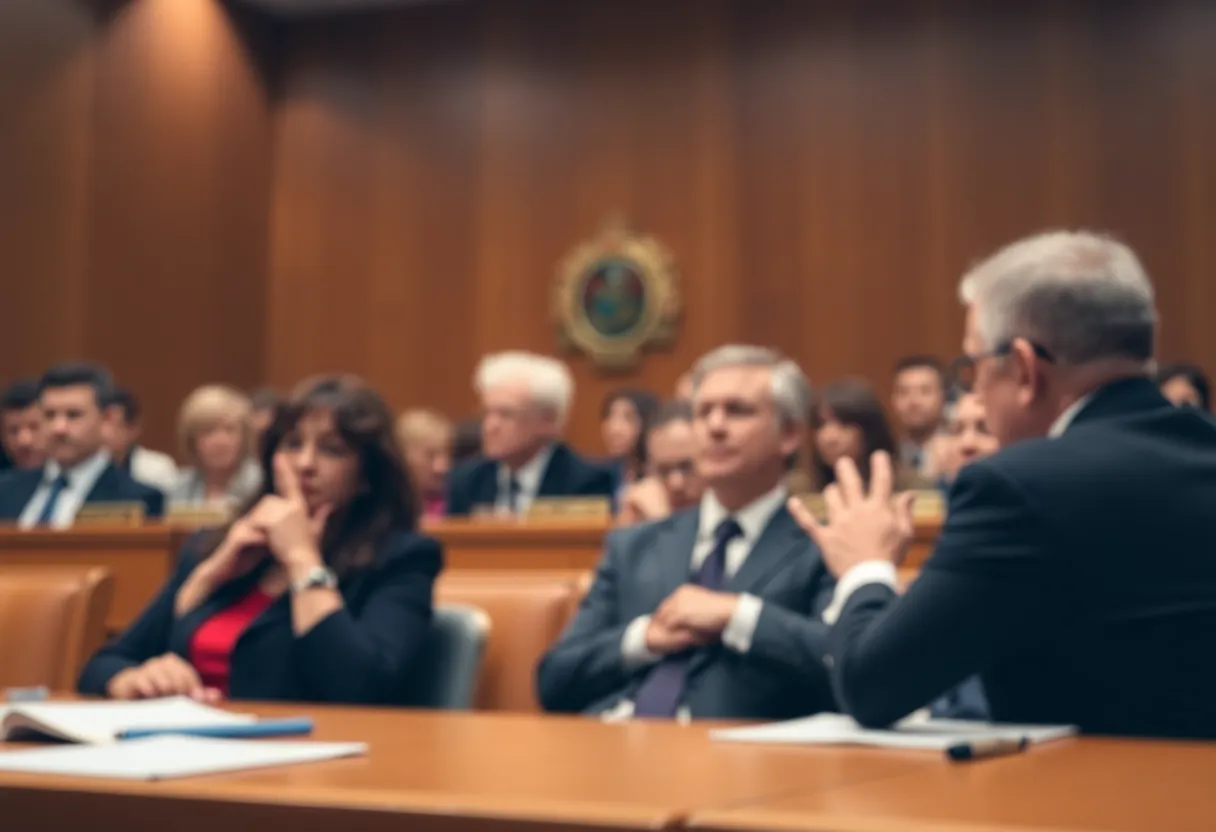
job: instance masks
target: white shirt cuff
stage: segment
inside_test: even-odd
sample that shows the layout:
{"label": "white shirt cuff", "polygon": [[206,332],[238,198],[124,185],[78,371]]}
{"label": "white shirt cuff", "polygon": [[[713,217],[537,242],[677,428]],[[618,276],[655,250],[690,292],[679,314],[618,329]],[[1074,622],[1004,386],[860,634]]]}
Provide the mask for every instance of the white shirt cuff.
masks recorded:
{"label": "white shirt cuff", "polygon": [[859,563],[850,568],[840,579],[836,586],[830,603],[821,616],[823,621],[830,626],[835,624],[848,600],[855,591],[866,585],[877,583],[883,584],[896,591],[898,587],[897,571],[893,563],[883,560],[872,560]]}
{"label": "white shirt cuff", "polygon": [[627,670],[631,671],[660,660],[661,656],[648,650],[646,644],[646,633],[651,617],[646,615],[635,618],[627,627],[622,637],[621,648],[623,659]]}
{"label": "white shirt cuff", "polygon": [[763,608],[763,601],[756,596],[744,593],[739,596],[734,610],[722,634],[722,642],[728,648],[739,653],[747,653],[750,649],[756,627]]}

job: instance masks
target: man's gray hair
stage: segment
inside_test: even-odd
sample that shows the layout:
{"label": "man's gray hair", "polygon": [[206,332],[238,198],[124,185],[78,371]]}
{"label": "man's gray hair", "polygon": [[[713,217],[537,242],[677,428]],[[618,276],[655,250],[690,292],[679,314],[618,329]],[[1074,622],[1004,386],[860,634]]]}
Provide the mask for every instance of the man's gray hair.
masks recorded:
{"label": "man's gray hair", "polygon": [[809,381],[797,364],[774,350],[758,346],[744,345],[725,345],[711,351],[698,360],[692,371],[692,383],[695,396],[706,376],[716,370],[734,367],[762,367],[771,369],[771,392],[774,404],[783,421],[788,424],[805,425],[809,418],[811,389]]}
{"label": "man's gray hair", "polygon": [[528,386],[533,403],[538,407],[553,413],[559,425],[564,425],[572,402],[574,387],[570,372],[564,363],[554,358],[521,351],[509,351],[483,356],[476,370],[473,385],[480,395],[488,389],[504,383],[522,381]]}
{"label": "man's gray hair", "polygon": [[1118,357],[1149,361],[1153,354],[1157,318],[1153,287],[1137,256],[1128,246],[1108,236],[1089,232],[1052,231],[1012,243],[972,269],[960,282],[959,295],[964,304],[976,306],[978,331],[984,350],[998,349],[1019,336],[1042,346],[1061,364],[1076,365],[1102,359]]}

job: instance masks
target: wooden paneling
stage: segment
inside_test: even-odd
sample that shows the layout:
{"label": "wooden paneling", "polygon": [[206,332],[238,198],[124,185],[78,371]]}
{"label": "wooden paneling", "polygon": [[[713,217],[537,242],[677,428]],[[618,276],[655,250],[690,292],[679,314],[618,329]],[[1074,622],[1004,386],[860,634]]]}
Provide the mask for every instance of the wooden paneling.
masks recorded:
{"label": "wooden paneling", "polygon": [[194,385],[216,380],[248,385],[260,382],[264,368],[271,125],[266,74],[253,55],[273,55],[261,24],[233,15],[217,0],[138,0],[105,3],[81,0],[8,0],[0,6],[0,248],[0,285],[5,313],[0,330],[0,383],[16,375],[35,374],[53,362],[82,357],[106,363],[146,401],[150,443],[171,449],[177,405]]}
{"label": "wooden paneling", "polygon": [[366,374],[399,406],[428,403],[458,414],[474,407],[468,380],[478,354],[508,347],[554,350],[548,302],[558,260],[615,211],[672,248],[684,273],[688,313],[678,346],[626,376],[604,376],[579,357],[572,361],[579,389],[572,433],[581,445],[597,447],[596,408],[603,391],[626,380],[663,390],[703,350],[730,339],[772,343],[793,353],[816,381],[855,372],[885,385],[893,359],[909,350],[955,355],[962,326],[955,282],[970,262],[1013,238],[1054,225],[1111,229],[1141,251],[1158,284],[1163,318],[1162,355],[1216,363],[1216,334],[1205,322],[1215,304],[1216,238],[1208,232],[1216,218],[1216,51],[1216,6],[1192,2],[1086,2],[841,4],[800,0],[673,0],[625,9],[620,3],[522,0],[419,9],[294,27],[288,38],[277,127],[268,369],[279,382],[336,366]]}

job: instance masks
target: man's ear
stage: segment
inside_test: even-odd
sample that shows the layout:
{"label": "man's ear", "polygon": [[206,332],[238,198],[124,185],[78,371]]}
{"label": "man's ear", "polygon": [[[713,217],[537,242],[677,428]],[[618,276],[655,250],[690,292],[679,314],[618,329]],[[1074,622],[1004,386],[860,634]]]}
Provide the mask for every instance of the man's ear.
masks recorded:
{"label": "man's ear", "polygon": [[1017,384],[1019,400],[1024,405],[1028,405],[1036,401],[1046,390],[1046,379],[1033,346],[1026,339],[1018,338],[1013,341],[1010,354],[1007,360],[1010,364],[1010,371]]}
{"label": "man's ear", "polygon": [[781,426],[780,442],[779,446],[783,458],[788,458],[796,454],[802,448],[806,435],[805,426],[795,423],[786,423]]}

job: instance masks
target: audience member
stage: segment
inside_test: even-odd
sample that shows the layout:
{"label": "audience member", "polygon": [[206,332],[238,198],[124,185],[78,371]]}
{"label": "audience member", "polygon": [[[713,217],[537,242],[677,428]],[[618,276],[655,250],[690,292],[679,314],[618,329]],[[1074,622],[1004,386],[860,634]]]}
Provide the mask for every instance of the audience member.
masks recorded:
{"label": "audience member", "polygon": [[933,444],[940,441],[946,392],[946,373],[940,361],[934,357],[917,355],[903,358],[896,364],[892,400],[892,404],[903,440],[900,449],[900,457],[905,465],[930,481],[938,475],[932,464],[935,455]]}
{"label": "audience member", "polygon": [[0,455],[7,458],[11,467],[25,470],[41,468],[46,459],[46,436],[45,421],[38,399],[38,380],[26,380],[13,383],[0,398]]}
{"label": "audience member", "polygon": [[393,434],[392,416],[378,395],[355,378],[341,377],[307,381],[278,412],[265,437],[262,470],[263,490],[225,530],[197,535],[183,551],[175,574],[131,627],[89,661],[79,680],[80,692],[129,700],[182,694],[205,699],[297,700],[365,704],[397,702],[401,699],[429,629],[434,581],[442,565],[439,542],[416,533],[418,507]]}
{"label": "audience member", "polygon": [[415,490],[421,502],[424,518],[439,518],[445,515],[445,488],[452,461],[453,429],[451,422],[437,412],[423,409],[414,409],[403,414],[397,422],[397,434]]}
{"label": "audience member", "polygon": [[273,423],[277,410],[283,403],[282,395],[275,389],[267,387],[257,389],[250,393],[248,398],[251,410],[250,420],[253,434],[252,449],[255,454],[260,454],[261,440],[268,427]]}
{"label": "audience member", "polygon": [[[849,458],[857,464],[865,481],[869,480],[869,459],[876,450],[895,454],[896,443],[881,402],[870,385],[861,379],[845,379],[823,386],[813,398],[811,417],[813,436],[811,444],[811,492],[821,492],[835,482],[835,466],[841,459]],[[896,489],[901,491],[928,488],[931,484],[908,466],[897,464]]]}
{"label": "audience member", "polygon": [[113,463],[137,481],[167,493],[175,487],[179,474],[176,464],[170,456],[144,447],[138,444],[142,429],[142,409],[139,401],[131,391],[119,388],[114,390],[107,404],[108,417],[105,423],[105,438]]}
{"label": "audience member", "polygon": [[1210,384],[1208,378],[1200,367],[1192,364],[1170,364],[1162,367],[1158,373],[1157,380],[1162,393],[1175,406],[1191,406],[1207,412],[1211,412]]}
{"label": "audience member", "polygon": [[693,395],[692,372],[685,372],[679,376],[674,388],[674,399],[691,404]]}
{"label": "audience member", "polygon": [[235,510],[262,488],[261,468],[251,456],[255,439],[250,401],[242,392],[227,386],[209,385],[195,389],[181,406],[178,423],[178,434],[182,454],[189,467],[181,471],[177,482],[170,494],[171,503],[178,507],[207,508]]}
{"label": "audience member", "polygon": [[525,515],[536,497],[614,497],[616,478],[611,470],[584,460],[560,440],[573,395],[573,384],[568,369],[558,360],[524,352],[505,352],[484,357],[475,373],[475,387],[483,402],[482,433],[483,457],[456,467],[449,478],[447,513],[457,516],[488,510],[497,515]]}
{"label": "audience member", "polygon": [[765,348],[727,345],[704,356],[693,372],[697,463],[707,488],[699,506],[659,521],[610,532],[593,584],[571,624],[538,667],[538,694],[547,711],[598,713],[609,719],[656,718],[778,719],[833,708],[825,664],[826,626],[818,619],[832,587],[817,550],[785,509],[784,462],[801,441],[808,411],[809,385],[796,364]]}
{"label": "audience member", "polygon": [[691,507],[700,501],[704,487],[696,465],[696,439],[693,427],[692,408],[688,401],[674,400],[662,406],[647,436],[647,475],[624,490],[617,522],[624,525],[659,519]]}
{"label": "audience member", "polygon": [[971,462],[992,455],[999,447],[997,439],[988,427],[985,408],[981,399],[974,393],[963,393],[950,408],[947,421],[949,441],[944,444],[945,452],[939,466],[941,473],[941,483],[945,485],[952,483],[960,469]]}
{"label": "audience member", "polygon": [[910,500],[892,501],[890,459],[879,454],[868,492],[850,461],[842,462],[827,525],[821,526],[800,506],[790,506],[817,541],[840,584],[824,619],[834,624],[829,636],[836,700],[865,726],[888,726],[971,674],[980,673],[995,720],[1071,724],[1092,733],[1201,738],[1216,738],[1216,672],[1209,658],[1216,645],[1216,527],[1210,520],[1216,500],[1216,423],[1196,409],[1171,407],[1151,378],[1157,316],[1152,285],[1134,253],[1116,240],[1087,233],[1052,232],[1014,243],[975,268],[962,281],[960,294],[968,309],[964,350],[975,363],[975,389],[1002,450],[961,470],[950,494],[949,511],[935,551],[901,599],[896,593],[896,566],[911,536]]}
{"label": "audience member", "polygon": [[107,371],[89,364],[62,364],[49,369],[39,381],[38,396],[45,423],[48,461],[40,468],[8,472],[0,481],[0,520],[16,520],[21,528],[40,526],[70,527],[85,504],[142,502],[146,516],[155,518],[163,515],[164,496],[160,491],[136,482],[125,472],[113,465],[104,444],[107,416],[105,405],[112,393],[112,379]]}
{"label": "audience member", "polygon": [[647,433],[658,409],[658,400],[651,394],[643,390],[619,389],[609,393],[601,403],[600,420],[601,436],[611,464],[617,468],[618,488],[623,489],[644,475],[647,461]]}

